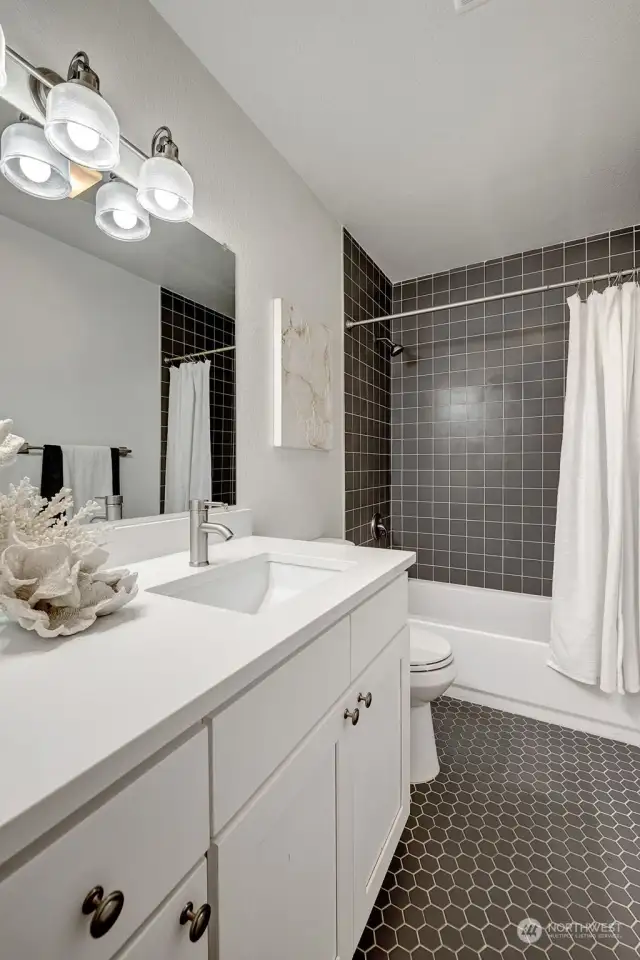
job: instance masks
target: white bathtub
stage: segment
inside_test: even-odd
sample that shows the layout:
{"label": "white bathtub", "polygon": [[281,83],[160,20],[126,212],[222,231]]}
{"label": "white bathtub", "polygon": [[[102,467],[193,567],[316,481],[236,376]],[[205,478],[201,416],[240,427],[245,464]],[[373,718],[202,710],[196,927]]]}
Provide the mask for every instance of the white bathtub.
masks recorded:
{"label": "white bathtub", "polygon": [[640,695],[607,695],[595,688],[572,681],[547,666],[550,614],[550,599],[485,589],[411,580],[409,591],[410,617],[427,623],[451,643],[457,667],[457,680],[447,693],[456,698],[543,720],[640,746]]}

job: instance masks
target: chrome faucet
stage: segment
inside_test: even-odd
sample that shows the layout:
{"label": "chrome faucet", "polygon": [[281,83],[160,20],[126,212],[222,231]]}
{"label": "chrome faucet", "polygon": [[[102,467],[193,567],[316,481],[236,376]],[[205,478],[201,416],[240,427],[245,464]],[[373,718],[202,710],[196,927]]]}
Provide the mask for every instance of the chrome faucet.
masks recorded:
{"label": "chrome faucet", "polygon": [[212,532],[217,533],[226,541],[232,539],[234,535],[233,531],[223,524],[208,521],[207,517],[209,508],[223,507],[226,511],[228,505],[224,503],[195,499],[190,501],[190,567],[200,567],[208,565],[208,534]]}

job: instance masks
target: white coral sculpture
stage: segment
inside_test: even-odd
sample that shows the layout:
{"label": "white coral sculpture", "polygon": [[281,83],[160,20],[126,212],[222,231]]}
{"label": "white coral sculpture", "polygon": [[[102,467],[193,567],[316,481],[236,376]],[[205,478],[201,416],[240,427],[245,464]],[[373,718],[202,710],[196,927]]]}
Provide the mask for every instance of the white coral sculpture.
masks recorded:
{"label": "white coral sculpture", "polygon": [[70,519],[66,519],[68,509],[74,505],[71,491],[65,487],[50,501],[43,498],[28,480],[24,478],[18,486],[10,485],[8,494],[0,494],[0,607],[10,619],[44,639],[73,635],[90,627],[98,617],[109,614],[131,601],[137,594],[137,575],[125,570],[103,571],[99,569],[108,558],[108,552],[99,544],[103,537],[103,527],[87,525],[86,519],[101,511],[98,505],[91,500]]}
{"label": "white coral sculpture", "polygon": [[24,443],[24,439],[11,433],[13,422],[12,420],[0,420],[0,466],[7,465],[13,462]]}

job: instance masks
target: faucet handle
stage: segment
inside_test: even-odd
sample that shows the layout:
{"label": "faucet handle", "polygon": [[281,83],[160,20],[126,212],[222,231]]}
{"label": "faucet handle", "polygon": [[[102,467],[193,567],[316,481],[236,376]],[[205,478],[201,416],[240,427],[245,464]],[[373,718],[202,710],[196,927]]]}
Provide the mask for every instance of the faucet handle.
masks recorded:
{"label": "faucet handle", "polygon": [[191,499],[189,502],[189,511],[192,513],[202,513],[212,508],[223,508],[226,512],[229,508],[229,504],[221,501],[213,501],[201,499]]}

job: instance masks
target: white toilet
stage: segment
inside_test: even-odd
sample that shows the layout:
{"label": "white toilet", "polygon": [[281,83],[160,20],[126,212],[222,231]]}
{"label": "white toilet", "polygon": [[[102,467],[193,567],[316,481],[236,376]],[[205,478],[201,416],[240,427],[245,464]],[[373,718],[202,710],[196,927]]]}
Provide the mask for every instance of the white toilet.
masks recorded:
{"label": "white toilet", "polygon": [[411,670],[410,680],[411,700],[410,727],[410,779],[412,783],[423,783],[435,778],[440,770],[431,713],[431,701],[444,693],[455,679],[456,672],[452,650],[447,640],[433,631],[421,621],[409,619]]}

